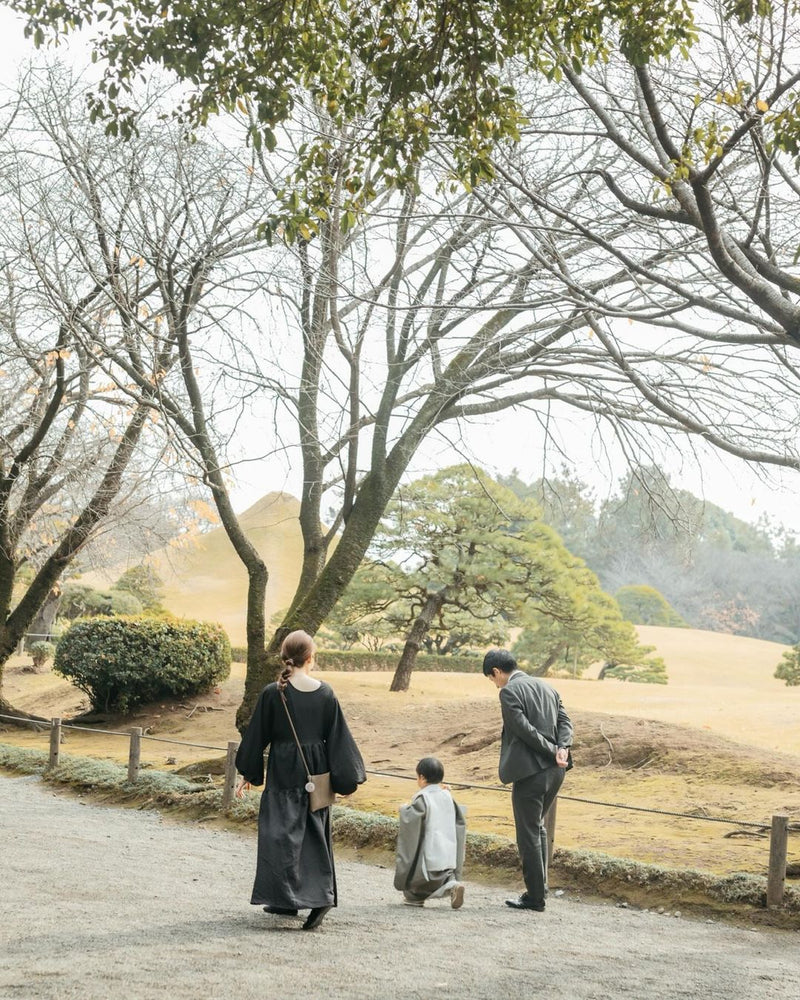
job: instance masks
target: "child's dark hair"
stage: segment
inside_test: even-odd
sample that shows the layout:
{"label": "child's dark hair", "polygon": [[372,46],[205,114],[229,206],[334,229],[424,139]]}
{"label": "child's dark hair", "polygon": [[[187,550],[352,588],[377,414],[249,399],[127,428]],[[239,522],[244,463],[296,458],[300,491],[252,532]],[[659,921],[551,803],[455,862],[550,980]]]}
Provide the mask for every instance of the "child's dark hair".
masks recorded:
{"label": "child's dark hair", "polygon": [[278,685],[281,691],[285,689],[295,667],[302,666],[316,651],[316,646],[311,636],[303,630],[297,630],[288,634],[283,641],[280,652],[280,656],[284,666],[278,677]]}
{"label": "child's dark hair", "polygon": [[438,784],[444,779],[444,767],[442,763],[438,758],[432,757],[427,757],[420,760],[416,766],[416,771],[417,775],[422,776],[428,784]]}

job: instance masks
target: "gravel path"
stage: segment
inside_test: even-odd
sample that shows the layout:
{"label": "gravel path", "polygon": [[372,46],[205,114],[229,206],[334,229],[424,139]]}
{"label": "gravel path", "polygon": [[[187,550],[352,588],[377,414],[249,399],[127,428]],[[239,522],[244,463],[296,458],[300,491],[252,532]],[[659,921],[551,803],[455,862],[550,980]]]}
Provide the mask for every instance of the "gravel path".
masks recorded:
{"label": "gravel path", "polygon": [[491,1000],[544,997],[548,1000],[671,1000],[679,998],[727,1000],[797,1000],[800,977],[800,938],[796,933],[746,930],[559,898],[550,901],[546,914],[515,912],[503,907],[503,891],[468,883],[465,907],[454,912],[443,901],[419,910],[401,905],[386,870],[345,860],[337,864],[341,903],[317,932],[299,932],[300,921],[269,916],[248,904],[254,861],[254,838],[165,819],[154,813],[98,806],[53,791],[34,777],[0,777],[0,999],[51,1000],[300,1000],[413,1000],[417,998]]}

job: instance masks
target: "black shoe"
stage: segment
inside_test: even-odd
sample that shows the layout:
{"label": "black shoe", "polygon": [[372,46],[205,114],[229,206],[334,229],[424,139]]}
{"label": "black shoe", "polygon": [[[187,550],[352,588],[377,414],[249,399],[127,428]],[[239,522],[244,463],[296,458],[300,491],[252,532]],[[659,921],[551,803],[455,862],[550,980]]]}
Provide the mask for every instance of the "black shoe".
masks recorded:
{"label": "black shoe", "polygon": [[327,913],[332,907],[330,906],[325,906],[311,909],[302,929],[307,930],[313,929],[319,926]]}
{"label": "black shoe", "polygon": [[524,895],[514,899],[505,899],[506,905],[514,909],[532,910],[538,912],[542,912],[546,909],[544,902],[539,903],[535,903]]}
{"label": "black shoe", "polygon": [[264,912],[276,915],[287,916],[298,916],[298,909],[287,908],[265,905],[263,908]]}

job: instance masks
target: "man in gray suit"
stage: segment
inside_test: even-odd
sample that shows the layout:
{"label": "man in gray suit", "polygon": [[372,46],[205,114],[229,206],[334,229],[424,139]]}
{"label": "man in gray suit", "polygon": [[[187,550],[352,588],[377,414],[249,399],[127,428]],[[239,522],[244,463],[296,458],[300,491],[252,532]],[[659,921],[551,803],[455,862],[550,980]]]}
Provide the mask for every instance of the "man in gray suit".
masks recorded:
{"label": "man in gray suit", "polygon": [[512,801],[518,848],[521,858],[526,891],[518,898],[505,901],[511,908],[544,911],[547,888],[547,834],[542,820],[563,783],[565,772],[571,764],[569,752],[573,736],[573,727],[557,693],[549,684],[518,669],[515,659],[506,649],[491,649],[483,660],[483,674],[491,679],[499,691],[503,722],[499,769],[500,781],[513,784]]}

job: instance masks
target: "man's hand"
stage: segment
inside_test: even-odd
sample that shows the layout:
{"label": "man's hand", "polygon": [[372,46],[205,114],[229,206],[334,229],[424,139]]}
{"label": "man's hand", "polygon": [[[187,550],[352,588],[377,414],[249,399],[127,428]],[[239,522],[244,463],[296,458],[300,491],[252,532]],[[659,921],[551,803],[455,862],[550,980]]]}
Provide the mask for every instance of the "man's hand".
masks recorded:
{"label": "man's hand", "polygon": [[249,791],[252,785],[242,777],[239,780],[235,788],[235,798],[243,798],[245,791]]}
{"label": "man's hand", "polygon": [[556,758],[556,763],[558,767],[567,768],[569,752],[568,748],[561,747],[557,749]]}

